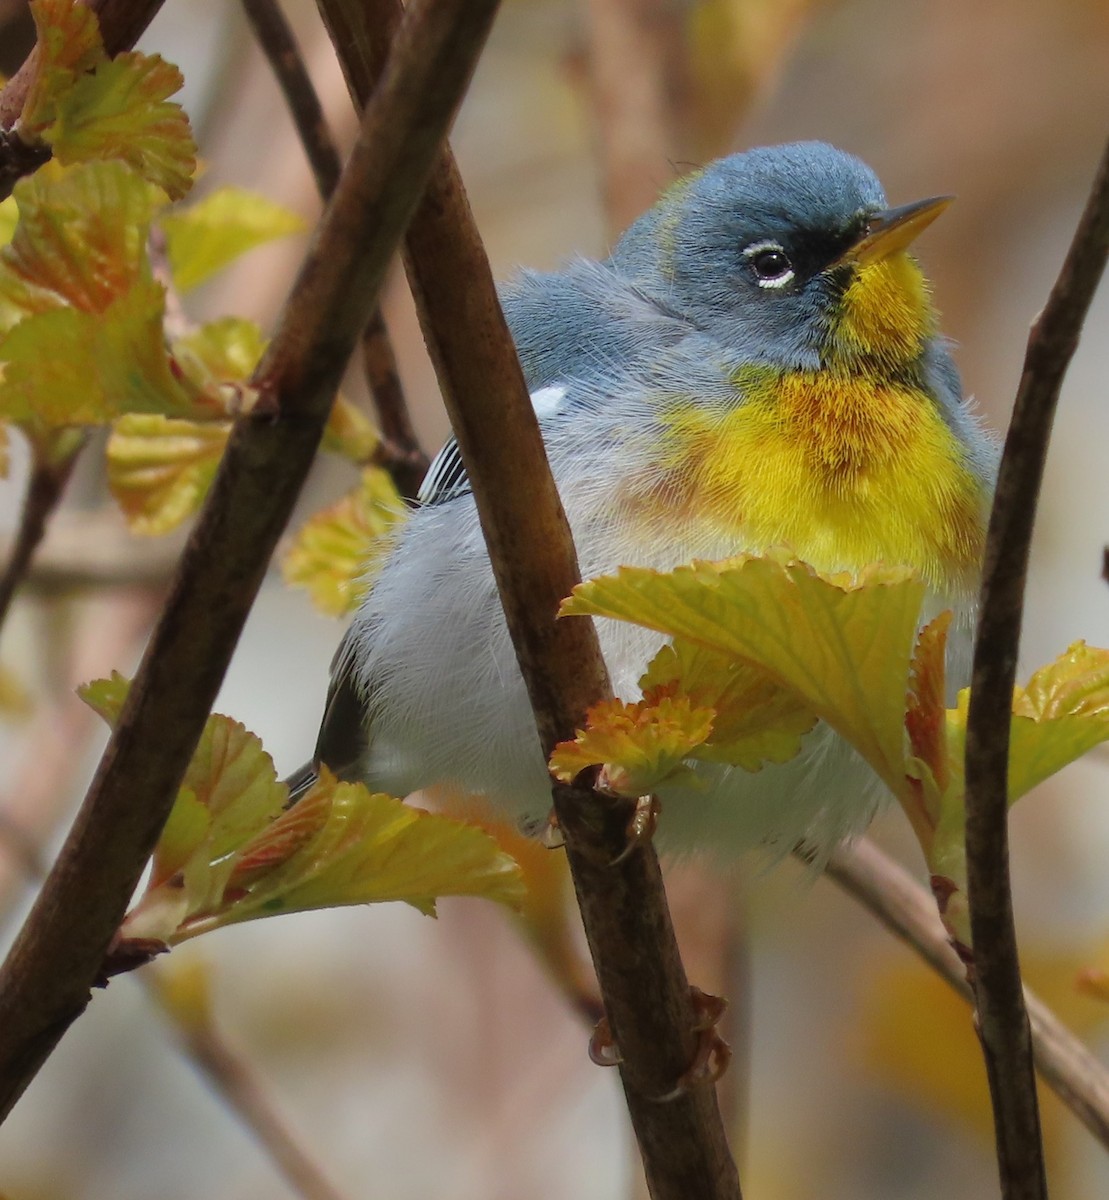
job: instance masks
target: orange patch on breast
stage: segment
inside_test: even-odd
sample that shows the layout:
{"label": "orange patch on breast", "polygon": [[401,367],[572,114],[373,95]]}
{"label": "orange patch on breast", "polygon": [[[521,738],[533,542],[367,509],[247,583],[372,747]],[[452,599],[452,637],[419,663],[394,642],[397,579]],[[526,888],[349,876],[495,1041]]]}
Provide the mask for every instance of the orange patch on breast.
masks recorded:
{"label": "orange patch on breast", "polygon": [[736,549],[757,552],[783,544],[821,570],[857,569],[873,561],[910,567],[938,590],[961,586],[976,573],[984,537],[985,489],[968,465],[962,445],[927,394],[912,387],[830,371],[780,375],[760,370],[740,373],[734,406],[708,405],[692,400],[674,400],[660,416],[663,428],[656,465],[643,475],[638,498],[668,496],[676,505],[650,504],[637,510],[641,519],[698,525],[734,541]]}

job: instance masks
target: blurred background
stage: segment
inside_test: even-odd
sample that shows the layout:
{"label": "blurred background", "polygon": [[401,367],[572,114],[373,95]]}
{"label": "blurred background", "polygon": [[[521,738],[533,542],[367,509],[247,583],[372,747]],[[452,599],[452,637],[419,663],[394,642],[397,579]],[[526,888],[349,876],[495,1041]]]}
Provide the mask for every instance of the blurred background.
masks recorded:
{"label": "blurred background", "polygon": [[[993,429],[1004,430],[1030,324],[1056,275],[1104,140],[1109,102],[1109,8],[1097,0],[506,0],[452,140],[497,276],[605,252],[615,233],[686,167],[749,145],[800,138],[826,138],[870,162],[895,204],[942,192],[960,199],[918,246],[969,392]],[[301,915],[220,932],[176,951],[165,965],[186,1013],[204,1015],[331,1184],[291,1185],[227,1101],[206,1083],[139,978],[120,978],[94,1000],[0,1132],[0,1192],[10,1200],[166,1200],[325,1197],[467,1200],[606,1200],[643,1194],[616,1076],[588,1064],[585,1026],[507,917],[481,901],[445,900],[437,923],[399,905]],[[669,871],[675,915],[693,981],[731,997],[736,1063],[721,1085],[748,1195],[759,1200],[969,1200],[996,1192],[985,1083],[967,1009],[837,888],[788,863],[770,873],[746,864],[726,878],[697,863]],[[0,650],[30,694],[25,716],[0,728],[0,938],[6,945],[30,899],[35,861],[47,859],[86,787],[105,734],[71,693],[77,682],[135,665],[180,541],[129,541],[87,454]],[[1109,967],[1109,758],[1093,754],[1022,802],[1014,814],[1016,908],[1028,979],[1096,1049],[1106,1050],[1108,1007],[1075,988],[1080,969]],[[1041,504],[1022,657],[1030,669],[1078,638],[1109,645],[1109,589],[1100,576],[1109,527],[1109,298],[1102,290],[1065,387]],[[206,169],[197,191],[230,182],[256,189],[313,219],[318,211],[313,185],[278,91],[235,2],[169,0],[140,45],[179,64]],[[326,620],[273,573],[253,614],[217,706],[259,733],[284,773],[310,755],[340,623]],[[195,319],[234,313],[270,323],[304,248],[295,238],[254,252],[191,299]],[[400,273],[383,304],[423,447],[433,452],[448,428]],[[1059,1198],[1109,1195],[1107,1156],[1050,1095],[1044,1113],[1054,1192]],[[338,136],[349,142],[355,121],[329,45],[309,0],[285,3]],[[0,72],[19,65],[29,26],[22,0],[0,0]],[[301,501],[302,518],[353,486],[354,468],[321,461]],[[875,837],[920,876],[924,868],[898,812],[877,823]],[[17,519],[22,483],[18,447],[12,476],[0,489],[0,523],[9,532]]]}

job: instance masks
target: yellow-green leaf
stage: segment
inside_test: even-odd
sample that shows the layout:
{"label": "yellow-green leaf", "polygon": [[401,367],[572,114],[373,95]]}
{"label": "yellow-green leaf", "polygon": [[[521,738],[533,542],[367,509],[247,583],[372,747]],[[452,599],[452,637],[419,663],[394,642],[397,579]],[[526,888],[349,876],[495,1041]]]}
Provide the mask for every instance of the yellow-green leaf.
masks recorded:
{"label": "yellow-green leaf", "polygon": [[0,202],[0,247],[7,245],[13,237],[18,217],[18,212],[14,196],[10,196]]}
{"label": "yellow-green leaf", "polygon": [[330,452],[340,454],[358,464],[367,463],[380,444],[380,436],[370,420],[357,406],[339,394],[334,401],[323,436],[322,448]]}
{"label": "yellow-green leaf", "polygon": [[228,422],[212,421],[204,422],[133,413],[117,419],[109,439],[106,456],[109,487],[133,532],[145,535],[161,535],[173,530],[199,508],[214,478],[231,428]]}
{"label": "yellow-green leaf", "polygon": [[588,711],[586,729],[578,732],[574,740],[560,743],[551,755],[550,766],[553,774],[569,783],[583,770],[592,765],[603,765],[603,786],[621,795],[635,797],[653,792],[661,783],[683,768],[683,760],[707,740],[712,730],[714,712],[710,709],[694,708],[688,697],[662,697],[655,703],[644,701],[628,703],[615,699],[603,701]]}
{"label": "yellow-green leaf", "polygon": [[17,422],[35,422],[44,426],[105,423],[126,412],[191,413],[201,400],[189,382],[174,373],[167,355],[162,329],[164,295],[159,284],[141,280],[101,312],[92,313],[73,308],[56,308],[22,320],[0,340],[0,417]]}
{"label": "yellow-green leaf", "polygon": [[78,687],[76,692],[82,700],[113,728],[117,721],[130,687],[130,681],[114,670],[109,678],[91,681]]}
{"label": "yellow-green leaf", "polygon": [[0,714],[10,719],[21,720],[29,716],[33,709],[33,701],[30,693],[22,682],[9,668],[0,666]]}
{"label": "yellow-green leaf", "polygon": [[177,68],[156,56],[126,51],[77,78],[56,100],[55,120],[42,133],[60,162],[67,164],[102,159],[120,159],[135,169],[142,177],[163,189],[168,196],[176,200],[188,193],[196,167],[196,149],[184,111],[167,98],[180,90],[184,80]]}
{"label": "yellow-green leaf", "polygon": [[331,615],[340,615],[352,610],[362,598],[393,543],[393,537],[404,514],[404,506],[388,474],[383,469],[370,467],[363,471],[360,486],[334,505],[317,514],[302,526],[282,559],[282,572],[289,585],[306,587],[318,608]]}
{"label": "yellow-green leaf", "polygon": [[616,575],[586,582],[564,603],[562,613],[604,616],[634,622],[670,635],[686,637],[713,650],[757,664],[854,745],[897,795],[905,791],[904,702],[911,655],[924,585],[905,570],[871,567],[857,579],[822,577],[806,564],[779,557],[739,558],[721,563],[696,563],[665,574],[642,568],[622,568]]}
{"label": "yellow-green leaf", "polygon": [[169,260],[177,288],[184,293],[197,286],[248,251],[271,240],[303,231],[307,226],[300,216],[261,196],[241,188],[228,186],[218,189],[191,206],[167,214],[160,220],[167,239]]}
{"label": "yellow-green leaf", "polygon": [[[481,896],[516,908],[521,904],[523,887],[519,868],[485,831],[441,815],[428,813],[391,797],[370,792],[361,784],[339,783],[325,771],[313,791],[277,819],[257,841],[243,848],[251,869],[232,879],[224,908],[182,928],[181,938],[215,927],[257,917],[330,906],[402,900],[433,916],[437,897],[447,895]],[[286,837],[285,825],[299,822],[306,836]],[[306,824],[299,805],[309,804],[314,819]]]}
{"label": "yellow-green leaf", "polygon": [[176,339],[172,347],[175,358],[182,370],[201,388],[214,394],[223,385],[245,383],[257,365],[266,346],[266,340],[256,323],[238,317],[225,317],[206,324]]}
{"label": "yellow-green leaf", "polygon": [[705,745],[698,748],[694,757],[736,765],[753,772],[766,763],[785,763],[799,751],[803,736],[815,725],[817,717],[792,690],[781,686],[772,676],[750,663],[733,659],[680,637],[659,650],[639,684],[646,700],[656,701],[663,696],[687,696],[695,706],[714,711],[713,730]]}

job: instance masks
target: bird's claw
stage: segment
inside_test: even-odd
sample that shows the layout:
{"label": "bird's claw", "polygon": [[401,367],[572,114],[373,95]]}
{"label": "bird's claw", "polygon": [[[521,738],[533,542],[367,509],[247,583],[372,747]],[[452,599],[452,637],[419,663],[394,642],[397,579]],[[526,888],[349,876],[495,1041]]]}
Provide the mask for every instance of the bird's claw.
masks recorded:
{"label": "bird's claw", "polygon": [[623,1061],[613,1039],[611,1028],[607,1016],[602,1016],[595,1026],[588,1045],[588,1054],[591,1061],[596,1065],[604,1067],[612,1067],[617,1066]]}
{"label": "bird's claw", "polygon": [[671,1091],[658,1098],[659,1103],[671,1102],[694,1088],[706,1084],[713,1085],[723,1076],[732,1058],[731,1047],[718,1031],[717,1025],[727,1008],[727,999],[706,993],[691,985],[690,995],[696,1016],[694,1031],[698,1036],[694,1059]]}
{"label": "bird's claw", "polygon": [[650,843],[656,831],[661,808],[658,798],[652,794],[636,798],[634,809],[626,827],[626,842],[624,847],[610,865],[615,866],[623,862],[636,850]]}
{"label": "bird's claw", "polygon": [[[674,1088],[657,1099],[661,1104],[677,1099],[695,1087],[707,1084],[715,1084],[725,1072],[732,1058],[732,1049],[716,1028],[727,1007],[727,1000],[707,993],[696,987],[690,987],[690,996],[696,1017],[693,1030],[697,1035],[697,1046],[693,1060],[677,1081]],[[588,1051],[590,1060],[598,1066],[611,1067],[619,1065],[623,1060],[615,1043],[607,1015],[597,1023],[589,1042]]]}
{"label": "bird's claw", "polygon": [[540,842],[546,849],[555,850],[564,848],[566,843],[555,811],[552,807],[549,813],[545,824],[540,834]]}

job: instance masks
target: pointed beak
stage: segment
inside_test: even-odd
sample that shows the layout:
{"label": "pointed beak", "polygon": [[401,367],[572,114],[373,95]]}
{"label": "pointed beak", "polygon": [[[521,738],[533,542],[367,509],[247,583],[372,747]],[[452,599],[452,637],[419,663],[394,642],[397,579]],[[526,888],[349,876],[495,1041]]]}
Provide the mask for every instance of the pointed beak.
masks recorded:
{"label": "pointed beak", "polygon": [[954,196],[939,196],[876,212],[869,219],[861,237],[836,260],[833,266],[848,264],[863,266],[879,261],[891,254],[906,247],[952,203]]}

